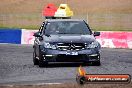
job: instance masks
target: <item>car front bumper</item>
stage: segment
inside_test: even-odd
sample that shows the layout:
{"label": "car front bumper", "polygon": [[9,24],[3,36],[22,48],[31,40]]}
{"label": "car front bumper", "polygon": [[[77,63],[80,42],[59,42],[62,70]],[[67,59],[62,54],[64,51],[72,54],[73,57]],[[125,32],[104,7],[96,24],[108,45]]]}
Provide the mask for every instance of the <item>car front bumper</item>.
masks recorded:
{"label": "car front bumper", "polygon": [[86,62],[95,61],[99,61],[100,59],[100,54],[98,50],[94,49],[83,50],[75,51],[74,50],[66,51],[57,50],[45,49],[45,51],[41,51],[42,56],[43,54],[43,59],[44,61],[53,62]]}

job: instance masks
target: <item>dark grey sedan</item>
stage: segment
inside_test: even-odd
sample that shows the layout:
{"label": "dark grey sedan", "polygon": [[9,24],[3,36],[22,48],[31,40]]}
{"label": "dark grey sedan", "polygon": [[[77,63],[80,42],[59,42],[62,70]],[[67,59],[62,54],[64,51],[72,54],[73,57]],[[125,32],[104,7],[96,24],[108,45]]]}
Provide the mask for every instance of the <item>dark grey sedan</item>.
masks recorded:
{"label": "dark grey sedan", "polygon": [[92,33],[92,32],[88,25],[84,20],[66,19],[50,19],[44,21],[39,30],[39,31],[34,34],[35,38],[34,44],[33,46],[34,50],[33,55],[33,59],[34,65],[39,65],[39,67],[45,66],[52,62],[80,62],[87,63],[92,62],[97,65],[100,65],[100,49],[101,47],[98,41],[97,42],[95,36],[99,36],[100,34],[101,33],[97,32]]}

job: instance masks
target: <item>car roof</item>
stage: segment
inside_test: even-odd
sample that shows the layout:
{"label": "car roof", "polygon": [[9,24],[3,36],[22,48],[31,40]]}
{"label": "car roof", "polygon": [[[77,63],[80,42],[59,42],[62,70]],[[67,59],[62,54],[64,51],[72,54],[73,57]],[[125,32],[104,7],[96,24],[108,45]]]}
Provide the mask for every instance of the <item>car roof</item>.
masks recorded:
{"label": "car roof", "polygon": [[83,21],[85,20],[75,19],[46,19],[45,21],[49,22],[53,22],[62,21]]}

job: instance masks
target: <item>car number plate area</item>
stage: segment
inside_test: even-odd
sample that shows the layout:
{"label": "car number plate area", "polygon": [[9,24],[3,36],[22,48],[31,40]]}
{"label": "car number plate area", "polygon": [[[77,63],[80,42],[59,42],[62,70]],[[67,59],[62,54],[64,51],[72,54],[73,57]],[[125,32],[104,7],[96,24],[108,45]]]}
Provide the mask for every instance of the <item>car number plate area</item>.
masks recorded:
{"label": "car number plate area", "polygon": [[78,55],[78,52],[66,52],[66,55]]}

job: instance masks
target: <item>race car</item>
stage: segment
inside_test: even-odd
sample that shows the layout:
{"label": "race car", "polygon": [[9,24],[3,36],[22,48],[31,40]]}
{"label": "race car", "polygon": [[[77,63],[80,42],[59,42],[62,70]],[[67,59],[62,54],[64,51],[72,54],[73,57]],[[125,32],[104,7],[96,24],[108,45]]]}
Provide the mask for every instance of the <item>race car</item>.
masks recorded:
{"label": "race car", "polygon": [[34,65],[39,65],[39,67],[43,67],[46,66],[51,63],[56,62],[72,62],[76,63],[77,62],[81,62],[86,64],[90,62],[94,63],[96,65],[100,65],[100,49],[101,47],[98,41],[96,40],[95,36],[99,36],[100,34],[100,32],[92,32],[92,31],[89,26],[84,20],[70,19],[46,19],[42,24],[38,32],[34,33],[35,38],[33,48],[34,48],[33,55],[33,61]]}

